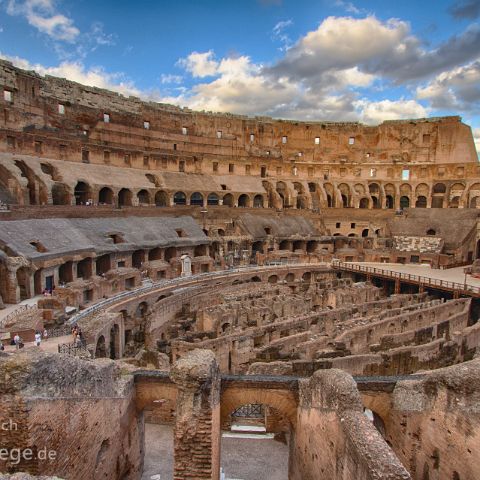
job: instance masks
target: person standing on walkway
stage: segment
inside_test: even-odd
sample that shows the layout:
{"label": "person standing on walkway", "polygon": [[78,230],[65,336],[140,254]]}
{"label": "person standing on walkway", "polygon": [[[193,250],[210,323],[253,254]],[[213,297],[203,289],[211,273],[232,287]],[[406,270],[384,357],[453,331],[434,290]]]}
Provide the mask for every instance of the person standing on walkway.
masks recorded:
{"label": "person standing on walkway", "polygon": [[21,339],[18,333],[16,333],[13,340],[17,350],[20,348]]}
{"label": "person standing on walkway", "polygon": [[40,346],[41,342],[41,336],[40,332],[37,331],[35,334],[35,344],[38,348]]}

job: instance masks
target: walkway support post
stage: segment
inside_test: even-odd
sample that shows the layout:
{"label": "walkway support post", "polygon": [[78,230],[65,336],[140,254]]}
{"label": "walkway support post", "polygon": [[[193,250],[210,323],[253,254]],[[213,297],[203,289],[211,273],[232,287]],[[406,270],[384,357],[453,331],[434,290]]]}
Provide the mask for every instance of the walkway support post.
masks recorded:
{"label": "walkway support post", "polygon": [[218,364],[212,351],[196,349],[189,352],[175,363],[171,370],[170,377],[177,386],[176,419],[174,433],[174,480],[208,479],[219,480],[221,431],[220,426],[220,377]]}

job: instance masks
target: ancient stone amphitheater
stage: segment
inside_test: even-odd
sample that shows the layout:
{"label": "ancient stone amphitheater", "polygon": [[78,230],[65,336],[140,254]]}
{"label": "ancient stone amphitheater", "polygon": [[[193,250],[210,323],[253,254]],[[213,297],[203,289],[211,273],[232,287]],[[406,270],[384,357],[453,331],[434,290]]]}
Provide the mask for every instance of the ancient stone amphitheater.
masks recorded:
{"label": "ancient stone amphitheater", "polygon": [[[1,60],[0,191],[0,338],[6,349],[0,352],[0,478],[130,479],[377,480],[480,480],[480,465],[476,456],[480,448],[480,280],[476,279],[480,254],[480,169],[470,128],[457,117],[388,121],[374,127],[355,123],[288,121],[195,111],[140,100],[19,69]],[[168,441],[153,455],[152,425],[166,427]],[[39,347],[32,344],[36,331],[49,333]],[[18,333],[26,347],[19,349],[11,342]]]}

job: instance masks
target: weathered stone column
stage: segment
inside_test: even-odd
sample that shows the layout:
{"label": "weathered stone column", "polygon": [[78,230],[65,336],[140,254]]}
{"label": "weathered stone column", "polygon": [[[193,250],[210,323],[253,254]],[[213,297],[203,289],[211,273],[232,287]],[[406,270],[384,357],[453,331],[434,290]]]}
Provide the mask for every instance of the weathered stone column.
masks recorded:
{"label": "weathered stone column", "polygon": [[203,479],[219,480],[221,434],[220,425],[220,382],[219,369],[213,351],[196,349],[188,353],[174,364],[170,376],[178,388],[176,410],[176,420],[174,432],[174,480]]}

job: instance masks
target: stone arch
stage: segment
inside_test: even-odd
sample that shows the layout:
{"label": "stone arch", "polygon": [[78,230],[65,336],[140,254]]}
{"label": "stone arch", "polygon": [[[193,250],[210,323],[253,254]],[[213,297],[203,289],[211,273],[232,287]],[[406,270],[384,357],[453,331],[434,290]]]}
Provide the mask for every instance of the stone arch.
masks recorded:
{"label": "stone arch", "polygon": [[99,192],[98,199],[98,203],[100,204],[113,205],[114,203],[114,194],[112,190],[108,187],[103,187]]}
{"label": "stone arch", "polygon": [[224,195],[223,200],[223,205],[231,207],[233,207],[234,203],[234,199],[232,194],[228,193],[229,194]]}
{"label": "stone arch", "polygon": [[166,262],[170,262],[170,260],[175,258],[177,255],[177,249],[174,247],[168,247],[165,251],[164,258]]}
{"label": "stone arch", "polygon": [[326,183],[323,185],[326,193],[327,205],[328,208],[335,208],[336,206],[335,197],[336,199],[334,187],[331,183]]}
{"label": "stone arch", "polygon": [[421,195],[417,197],[417,199],[415,205],[416,208],[426,208],[427,206],[427,197],[422,195]]}
{"label": "stone arch", "polygon": [[186,194],[184,193],[185,192],[179,191],[174,194],[173,201],[174,205],[186,205]]}
{"label": "stone arch", "polygon": [[345,183],[341,183],[338,187],[339,190],[341,194],[343,208],[347,208],[351,206],[351,193],[349,185]]}
{"label": "stone arch", "polygon": [[105,338],[102,334],[101,334],[97,340],[95,352],[95,358],[106,358],[107,354]]}
{"label": "stone arch", "polygon": [[393,184],[389,183],[384,186],[385,196],[385,204],[386,208],[391,209],[395,208],[395,204],[396,192],[395,187]]}
{"label": "stone arch", "polygon": [[219,197],[215,192],[214,194],[213,192],[209,194],[207,198],[207,205],[210,206],[214,206],[219,205]]}
{"label": "stone arch", "polygon": [[164,191],[160,190],[155,193],[155,205],[158,207],[164,207],[169,206],[169,199],[168,194]]}
{"label": "stone arch", "polygon": [[199,192],[195,192],[191,194],[190,199],[190,205],[195,206],[203,206],[204,204],[204,199],[203,195]]}
{"label": "stone arch", "polygon": [[149,205],[150,203],[150,196],[149,192],[145,189],[141,189],[137,194],[137,198],[140,205]]}
{"label": "stone arch", "polygon": [[359,208],[364,209],[368,209],[370,205],[370,202],[368,198],[364,197],[362,199],[361,197],[359,204]]}
{"label": "stone arch", "polygon": [[258,194],[254,196],[253,203],[253,207],[256,208],[263,208],[264,206],[264,200],[262,195]]}
{"label": "stone arch", "polygon": [[76,205],[80,205],[84,204],[90,200],[92,196],[92,190],[90,186],[87,182],[82,181],[78,181],[74,189],[74,193],[75,201]]}
{"label": "stone arch", "polygon": [[71,201],[71,196],[69,188],[66,184],[62,183],[53,183],[51,191],[52,197],[52,201],[53,205],[70,205]]}
{"label": "stone arch", "polygon": [[410,199],[408,196],[404,195],[400,197],[400,208],[402,209],[409,208],[410,206]]}
{"label": "stone arch", "polygon": [[250,205],[250,197],[246,194],[241,194],[238,199],[238,206],[241,207],[249,207]]}
{"label": "stone arch", "polygon": [[133,196],[131,190],[126,188],[123,188],[119,191],[118,196],[118,204],[120,207],[123,206],[132,206],[132,198]]}
{"label": "stone arch", "polygon": [[270,283],[274,284],[278,282],[278,276],[276,275],[270,275],[268,278],[268,283]]}

